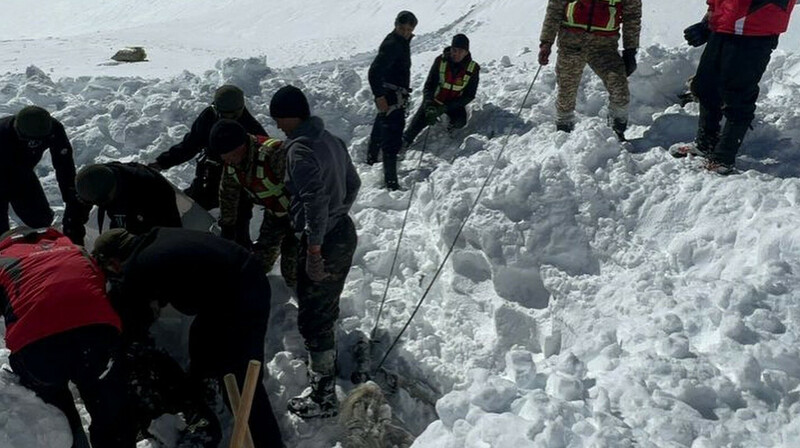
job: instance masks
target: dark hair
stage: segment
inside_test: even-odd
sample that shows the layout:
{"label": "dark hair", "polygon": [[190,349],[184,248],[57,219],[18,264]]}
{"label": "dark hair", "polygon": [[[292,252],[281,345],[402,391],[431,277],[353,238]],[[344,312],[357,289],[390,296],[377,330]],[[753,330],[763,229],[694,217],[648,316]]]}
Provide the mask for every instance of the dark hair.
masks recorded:
{"label": "dark hair", "polygon": [[397,16],[395,21],[395,25],[406,24],[413,25],[415,28],[418,23],[416,16],[411,12],[406,10],[402,10],[404,11],[399,12]]}

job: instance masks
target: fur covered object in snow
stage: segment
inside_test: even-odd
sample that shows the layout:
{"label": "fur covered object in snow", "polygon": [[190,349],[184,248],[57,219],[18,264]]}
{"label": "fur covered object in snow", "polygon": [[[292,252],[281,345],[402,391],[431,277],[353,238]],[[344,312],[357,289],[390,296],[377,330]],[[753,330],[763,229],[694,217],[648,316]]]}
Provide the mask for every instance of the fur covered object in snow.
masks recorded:
{"label": "fur covered object in snow", "polygon": [[343,448],[408,448],[414,443],[414,437],[405,429],[393,422],[392,411],[380,388],[376,383],[369,381],[355,388],[342,403],[340,408],[339,421],[345,432],[342,442]]}

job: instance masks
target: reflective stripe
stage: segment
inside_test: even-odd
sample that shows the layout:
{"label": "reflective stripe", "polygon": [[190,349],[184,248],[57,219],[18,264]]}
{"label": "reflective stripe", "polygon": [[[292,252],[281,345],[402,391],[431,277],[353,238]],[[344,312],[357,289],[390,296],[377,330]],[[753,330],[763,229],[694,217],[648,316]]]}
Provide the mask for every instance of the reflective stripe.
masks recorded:
{"label": "reflective stripe", "polygon": [[574,0],[567,4],[565,15],[566,17],[562,24],[568,27],[586,29],[587,31],[612,32],[619,30],[619,25],[616,20],[617,8],[617,4],[621,2],[621,0],[604,0],[608,3],[609,19],[605,26],[597,26],[585,23],[580,23],[575,20],[575,7],[582,0]]}
{"label": "reflective stripe", "polygon": [[265,164],[267,160],[267,151],[281,144],[281,140],[271,138],[264,141],[257,150],[257,164],[255,172],[256,181],[251,184],[246,183],[245,173],[238,172],[233,166],[227,164],[227,172],[235,177],[239,184],[243,186],[249,195],[255,198],[263,200],[266,199],[275,198],[284,209],[288,210],[290,202],[287,196],[284,182],[274,183],[270,178],[270,174],[275,175],[265,169]]}
{"label": "reflective stripe", "polygon": [[460,83],[454,84],[446,82],[447,70],[447,60],[443,57],[442,57],[439,68],[439,83],[433,97],[436,98],[442,90],[447,90],[455,92],[461,92],[468,84],[472,74],[474,73],[475,65],[475,61],[470,61],[466,69],[466,72]]}

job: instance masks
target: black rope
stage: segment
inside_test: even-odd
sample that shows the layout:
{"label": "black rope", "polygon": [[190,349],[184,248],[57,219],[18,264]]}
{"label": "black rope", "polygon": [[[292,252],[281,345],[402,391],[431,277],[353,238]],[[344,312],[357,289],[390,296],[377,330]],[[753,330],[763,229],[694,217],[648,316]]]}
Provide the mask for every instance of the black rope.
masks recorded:
{"label": "black rope", "polygon": [[[379,309],[371,335],[371,340],[375,340],[380,320],[387,296],[399,253],[399,249],[403,238],[406,225],[417,182],[413,182],[409,193],[407,206],[405,212],[398,240],[396,246],[389,274],[388,275],[385,288]],[[418,171],[421,165],[427,144],[431,126],[429,126],[426,130],[416,169]]]}
{"label": "black rope", "polygon": [[[392,350],[397,344],[417,313],[433,286],[453,251],[458,240],[465,226],[475,209],[485,189],[492,177],[501,159],[508,142],[509,137],[513,129],[513,125],[506,134],[505,139],[497,158],[493,166],[480,189],[467,215],[461,224],[451,245],[428,286],[421,297],[411,315],[386,352],[377,367],[377,370],[381,368]],[[540,65],[528,89],[516,115],[514,119],[518,119],[524,107],[526,101],[541,70],[542,66]]]}

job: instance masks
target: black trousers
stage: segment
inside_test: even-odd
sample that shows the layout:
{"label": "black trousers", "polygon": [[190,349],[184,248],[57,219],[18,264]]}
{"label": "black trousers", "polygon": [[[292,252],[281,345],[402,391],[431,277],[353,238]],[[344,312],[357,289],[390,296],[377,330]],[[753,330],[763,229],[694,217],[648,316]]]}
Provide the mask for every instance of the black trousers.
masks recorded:
{"label": "black trousers", "polygon": [[8,230],[10,226],[8,214],[10,204],[24,225],[33,228],[49,227],[52,223],[54,216],[40,182],[33,170],[19,170],[13,171],[12,167],[0,174],[4,178],[0,179],[0,234]]}
{"label": "black trousers", "polygon": [[[723,115],[729,123],[746,128],[753,121],[759,90],[758,85],[770,59],[772,51],[777,47],[778,36],[759,37],[712,33],[701,57],[691,88],[699,100],[701,111],[699,126],[712,135],[720,132]],[[713,155],[714,159],[730,164],[734,161],[739,145],[718,145]]]}
{"label": "black trousers", "polygon": [[354,225],[349,216],[344,216],[333,229],[326,234],[322,246],[322,255],[325,263],[325,271],[331,275],[328,279],[318,282],[309,279],[305,268],[308,244],[305,236],[302,237],[298,261],[298,325],[308,350],[318,352],[335,348],[335,325],[339,315],[339,300],[345,281],[350,269],[357,242],[357,237]]}
{"label": "black trousers", "polygon": [[[403,139],[410,144],[414,141],[421,131],[427,126],[425,113],[426,105],[424,104],[418,108],[403,136]],[[451,108],[448,108],[445,113],[448,117],[449,121],[448,125],[448,129],[459,129],[464,127],[467,122],[467,112],[465,107],[455,107]]]}
{"label": "black trousers", "polygon": [[[223,166],[202,158],[197,161],[195,176],[190,185],[184,192],[203,208],[209,210],[219,207],[219,187],[222,175]],[[249,226],[252,214],[253,203],[243,195],[242,200],[238,201],[238,205],[236,224],[236,231],[234,240],[241,245],[249,249],[252,243]]]}
{"label": "black trousers", "polygon": [[73,448],[89,448],[74,401],[67,384],[71,380],[77,387],[91,417],[90,436],[92,448],[135,448],[136,430],[128,411],[126,396],[126,375],[118,362],[110,364],[110,360],[116,359],[120,336],[114,327],[107,325],[92,325],[53,335],[32,343],[10,355],[9,360],[12,368],[24,386],[34,391],[43,401],[60,409],[68,420],[73,437]]}
{"label": "black trousers", "polygon": [[370,137],[368,150],[373,159],[376,159],[378,152],[382,153],[385,180],[397,181],[397,156],[402,146],[402,142],[403,130],[405,126],[405,109],[401,108],[393,111],[389,114],[380,113],[376,115]]}
{"label": "black trousers", "polygon": [[[250,360],[264,361],[264,347],[270,308],[271,290],[261,264],[254,258],[243,270],[243,282],[239,298],[227,297],[226,305],[212,312],[198,314],[191,325],[189,341],[190,374],[196,382],[204,378],[215,378],[222,386],[224,374],[234,373],[241,390],[244,386],[247,367]],[[283,446],[279,427],[263,384],[263,367],[258,379],[249,421],[254,443],[257,448],[279,448]]]}

